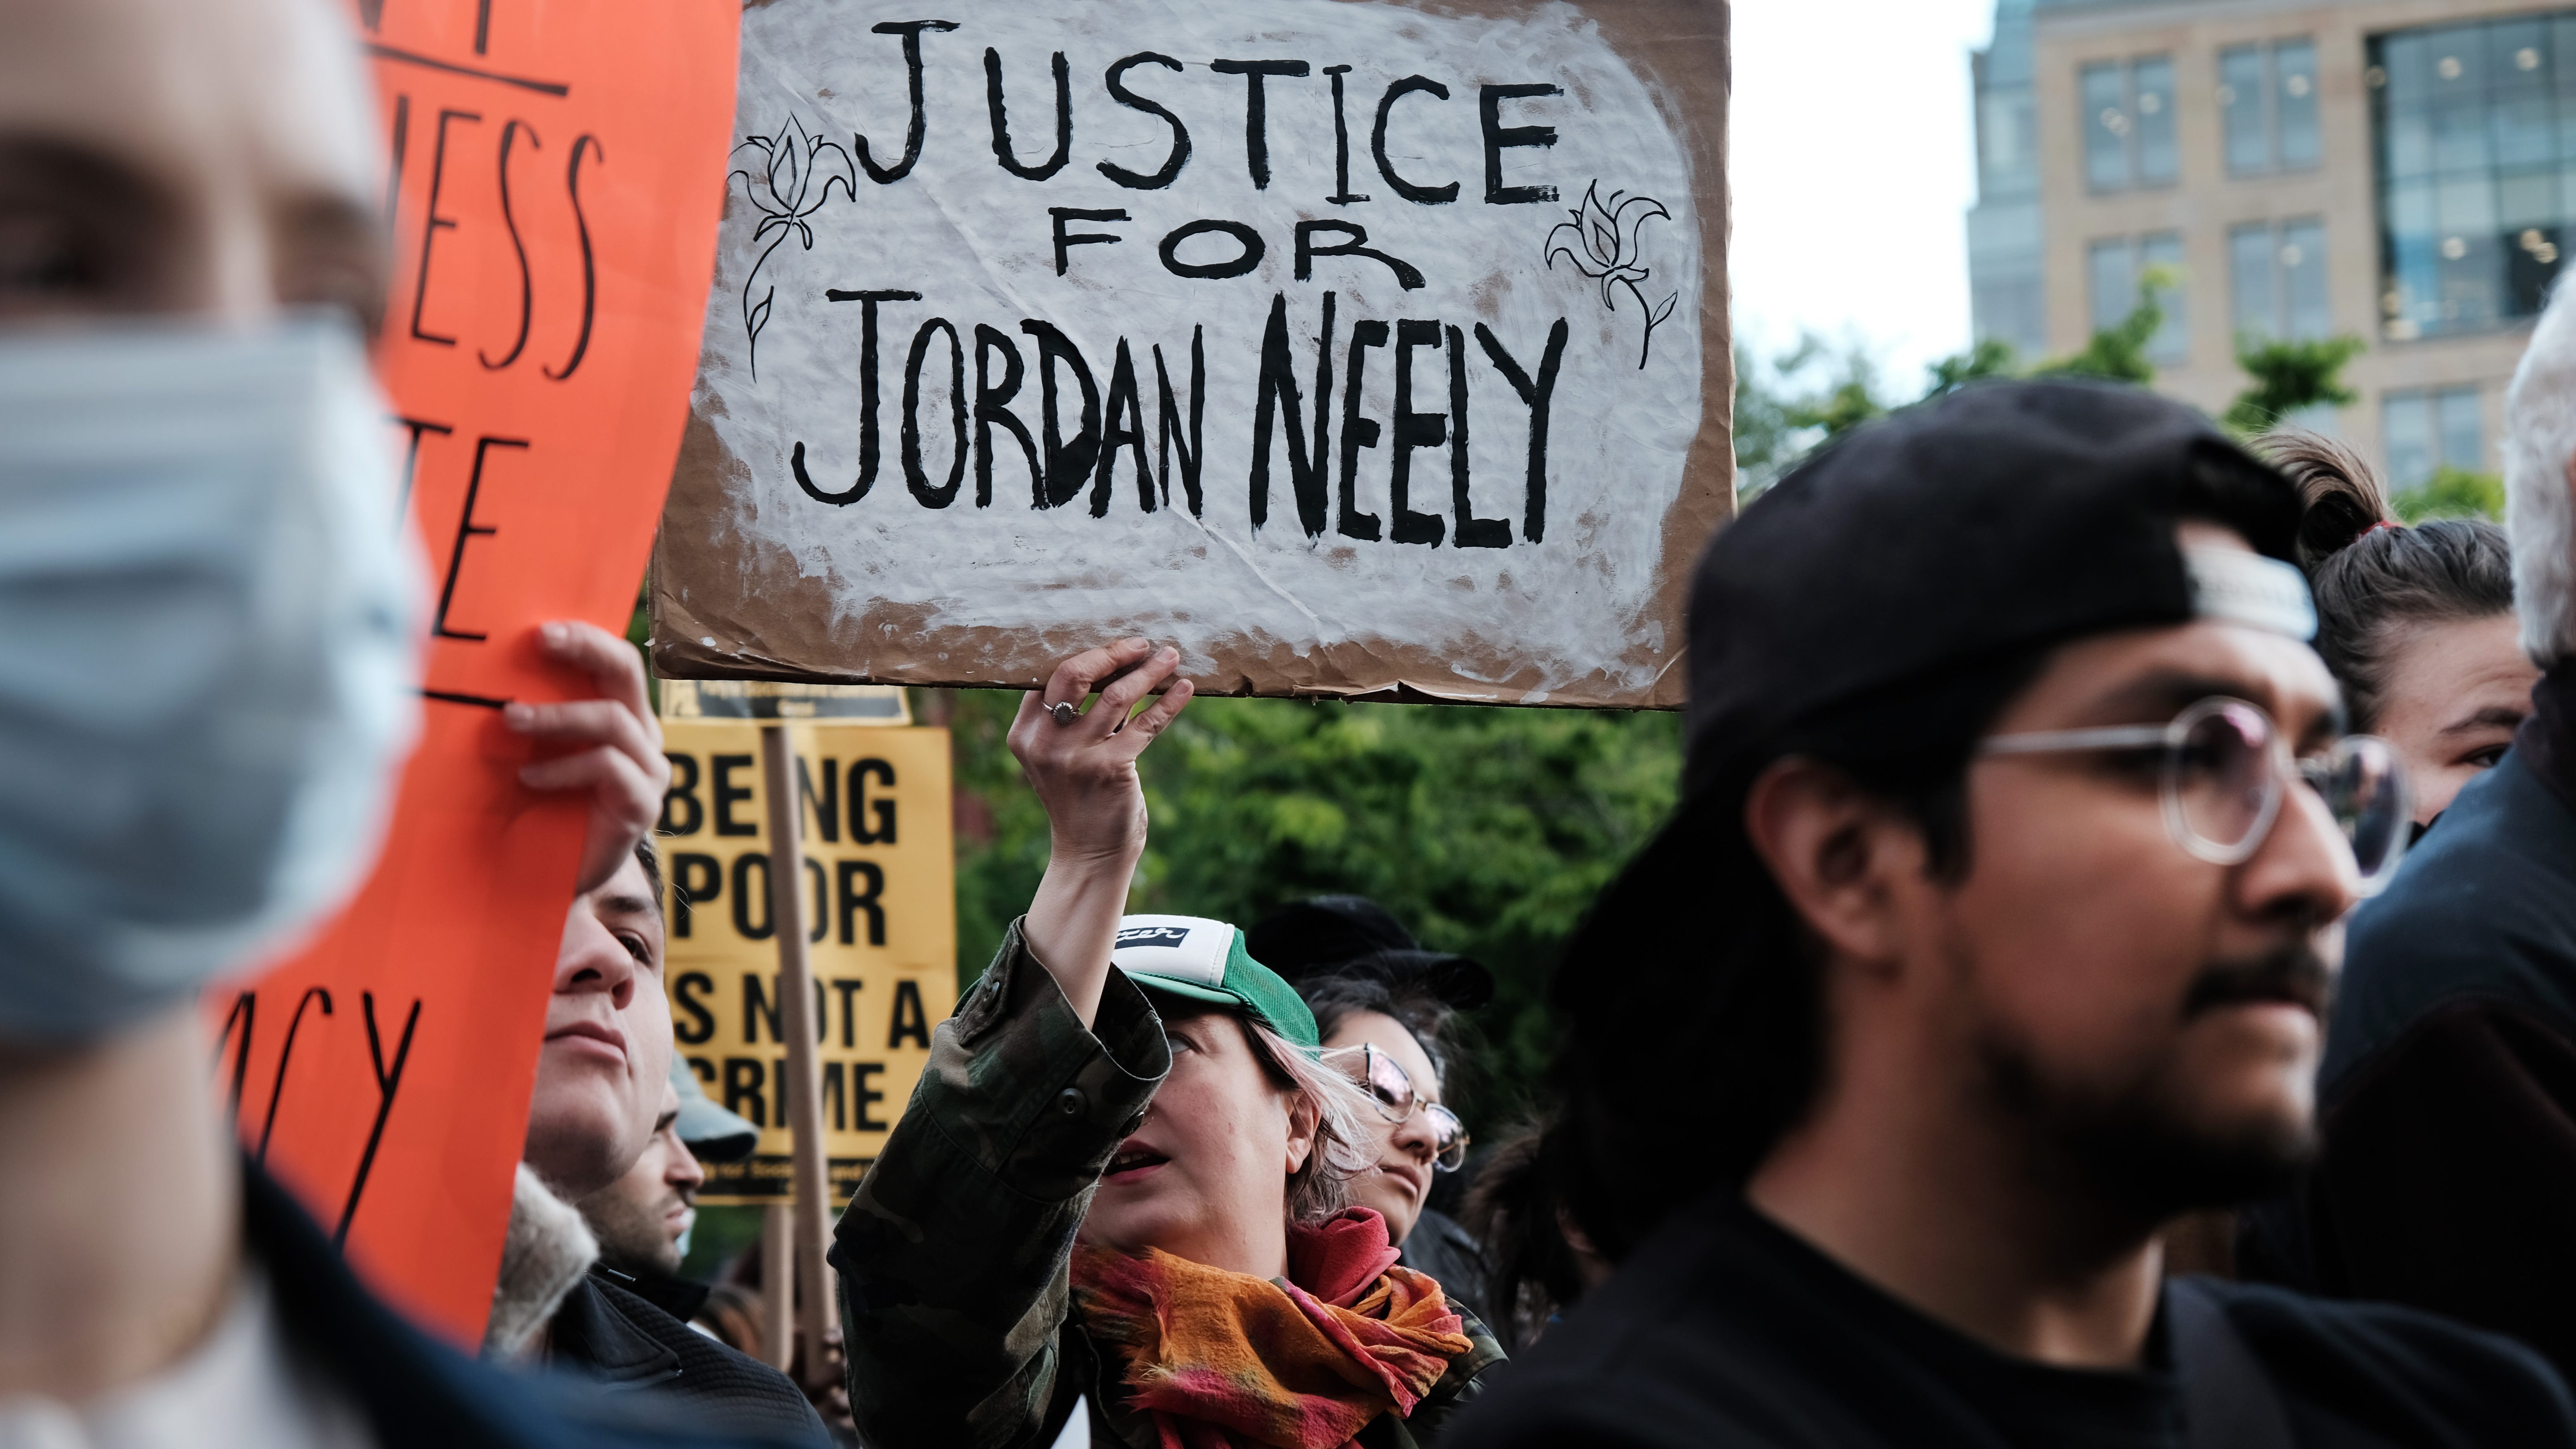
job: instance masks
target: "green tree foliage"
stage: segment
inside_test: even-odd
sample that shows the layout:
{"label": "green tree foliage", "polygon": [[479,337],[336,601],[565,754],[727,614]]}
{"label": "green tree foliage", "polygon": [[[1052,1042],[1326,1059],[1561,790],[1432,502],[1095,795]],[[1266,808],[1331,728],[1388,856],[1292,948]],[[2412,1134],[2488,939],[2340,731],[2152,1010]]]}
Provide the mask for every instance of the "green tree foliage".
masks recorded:
{"label": "green tree foliage", "polygon": [[1924,391],[1911,401],[1884,394],[1866,349],[1855,341],[1838,348],[1809,333],[1787,352],[1767,359],[1739,346],[1736,358],[1735,437],[1739,501],[1749,502],[1821,444],[1900,407],[1937,399],[1979,380],[2020,376],[2082,376],[2145,384],[2155,375],[2145,351],[2166,315],[2160,295],[2174,284],[2170,273],[2157,267],[2142,280],[2136,307],[2118,323],[2095,333],[2080,352],[2024,369],[2009,344],[1990,338],[1928,366]]}
{"label": "green tree foliage", "polygon": [[[1680,719],[1673,714],[1202,698],[1197,700],[1142,761],[1153,832],[1128,909],[1207,915],[1247,924],[1278,904],[1330,892],[1361,892],[1387,905],[1431,946],[1472,954],[1496,972],[1498,1000],[1479,1014],[1485,1044],[1467,1085],[1470,1120],[1492,1124],[1518,1108],[1541,1076],[1554,1042],[1544,994],[1555,954],[1593,898],[1660,823],[1678,796]],[[961,984],[983,970],[1009,921],[1024,910],[1046,862],[1046,823],[1004,743],[1017,694],[961,690],[952,719],[963,821],[958,878]]]}
{"label": "green tree foliage", "polygon": [[1734,440],[1739,501],[1749,502],[1820,443],[1888,411],[1889,404],[1879,396],[1876,371],[1864,348],[1855,342],[1837,347],[1810,332],[1788,351],[1767,358],[1742,347],[1737,348]]}
{"label": "green tree foliage", "polygon": [[2267,340],[2248,335],[2238,338],[2236,358],[2253,383],[2239,394],[2220,421],[2242,437],[2254,437],[2305,409],[2322,405],[2341,407],[2356,401],[2358,394],[2341,382],[2341,368],[2367,348],[2364,339],[2352,336],[2304,340]]}
{"label": "green tree foliage", "polygon": [[2011,345],[1998,338],[1979,339],[1968,351],[1937,360],[1928,368],[1928,385],[1923,400],[1927,401],[1944,396],[1976,381],[1993,378],[2009,378],[2019,374],[2018,360]]}
{"label": "green tree foliage", "polygon": [[2445,518],[2483,518],[2501,523],[2505,504],[2503,481],[2496,475],[2465,470],[2445,464],[2425,483],[2397,493],[2390,502],[2401,520],[2410,524]]}
{"label": "green tree foliage", "polygon": [[2152,382],[2155,371],[2146,351],[2166,315],[2158,294],[2172,285],[2171,276],[2160,268],[2151,268],[2141,281],[2136,305],[2121,321],[2093,333],[2084,348],[2071,356],[2044,363],[2032,371],[2034,376],[2088,377],[2144,385]]}

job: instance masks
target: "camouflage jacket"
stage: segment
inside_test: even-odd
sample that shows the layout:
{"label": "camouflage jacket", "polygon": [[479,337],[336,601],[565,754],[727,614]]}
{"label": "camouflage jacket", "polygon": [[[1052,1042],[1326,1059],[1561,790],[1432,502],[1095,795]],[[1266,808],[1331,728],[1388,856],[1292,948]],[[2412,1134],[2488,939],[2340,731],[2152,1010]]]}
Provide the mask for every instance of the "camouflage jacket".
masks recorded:
{"label": "camouflage jacket", "polygon": [[[1160,1020],[1141,991],[1113,970],[1090,1031],[1027,949],[1015,922],[990,970],[933,1035],[931,1059],[907,1108],[838,1223],[830,1259],[839,1274],[853,1411],[864,1441],[875,1449],[1047,1449],[1079,1402],[1087,1402],[1094,1445],[1151,1447],[1157,1441],[1149,1419],[1123,1411],[1116,1369],[1093,1345],[1070,1301],[1069,1267],[1076,1234],[1110,1156],[1135,1126],[1171,1063]],[[1363,1449],[1416,1449],[1476,1393],[1478,1375],[1504,1356],[1486,1325],[1466,1318],[1473,1345],[1406,1420],[1382,1415],[1358,1436]]]}

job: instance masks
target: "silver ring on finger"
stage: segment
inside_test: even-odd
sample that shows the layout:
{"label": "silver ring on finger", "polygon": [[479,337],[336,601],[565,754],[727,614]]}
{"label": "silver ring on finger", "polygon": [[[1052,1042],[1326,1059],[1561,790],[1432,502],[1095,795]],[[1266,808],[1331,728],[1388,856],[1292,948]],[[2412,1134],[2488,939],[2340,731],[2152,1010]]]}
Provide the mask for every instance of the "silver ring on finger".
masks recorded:
{"label": "silver ring on finger", "polygon": [[1047,706],[1048,710],[1057,726],[1064,727],[1074,724],[1080,717],[1076,704],[1071,702],[1060,702]]}

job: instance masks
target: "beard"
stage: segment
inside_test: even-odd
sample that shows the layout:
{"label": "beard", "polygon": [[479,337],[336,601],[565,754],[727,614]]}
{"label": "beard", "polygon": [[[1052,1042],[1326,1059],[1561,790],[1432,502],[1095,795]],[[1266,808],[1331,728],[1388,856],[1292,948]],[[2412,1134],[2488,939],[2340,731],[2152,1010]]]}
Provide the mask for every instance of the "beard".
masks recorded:
{"label": "beard", "polygon": [[602,1262],[630,1274],[677,1273],[683,1258],[668,1231],[664,1203],[645,1204],[620,1191],[621,1183],[579,1200],[576,1205],[598,1241]]}
{"label": "beard", "polygon": [[[2074,1083],[2053,1077],[2027,1041],[1989,1028],[1976,1041],[1981,1084],[1989,1104],[2026,1124],[2039,1161],[2097,1200],[2142,1222],[2158,1223],[2187,1212],[2236,1206],[2288,1190],[2315,1157],[2318,1143],[2313,1110],[2244,1111],[2222,1117],[2203,1104],[2181,1051],[2165,1052],[2122,1081]],[[2249,1001],[2289,1000],[2308,1006],[2323,1020],[2331,971],[2313,949],[2301,942],[2257,958],[2213,964],[2196,978],[2181,1008],[2182,1024],[2221,1007]]]}

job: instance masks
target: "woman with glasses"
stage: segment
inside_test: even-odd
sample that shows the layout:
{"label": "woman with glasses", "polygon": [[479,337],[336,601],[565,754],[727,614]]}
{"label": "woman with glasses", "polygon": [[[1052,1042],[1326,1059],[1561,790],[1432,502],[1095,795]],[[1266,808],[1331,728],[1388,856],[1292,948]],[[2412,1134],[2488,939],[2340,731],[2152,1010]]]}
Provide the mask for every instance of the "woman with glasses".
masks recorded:
{"label": "woman with glasses", "polygon": [[[1229,923],[1192,917],[1123,915],[1148,825],[1134,760],[1188,702],[1176,652],[1133,640],[1071,658],[1022,707],[1009,741],[1050,820],[1050,858],[1036,896],[980,982],[933,1034],[931,1058],[911,1101],[853,1198],[835,1233],[854,1419],[875,1449],[1045,1449],[1074,1444],[1201,1449],[1415,1449],[1439,1430],[1503,1353],[1479,1321],[1449,1304],[1436,1280],[1402,1266],[1379,1214],[1348,1203],[1381,1110],[1435,1118],[1413,1099],[1405,1072],[1364,1045],[1355,1074],[1324,1054],[1313,1013]],[[1162,701],[1129,715],[1167,682]]]}
{"label": "woman with glasses", "polygon": [[1371,1164],[1352,1180],[1351,1201],[1377,1211],[1385,1220],[1392,1242],[1405,1248],[1430,1212],[1427,1203],[1437,1174],[1456,1172],[1465,1162],[1470,1139],[1461,1119],[1443,1101],[1443,1057],[1437,1030],[1449,1014],[1445,1005],[1365,976],[1330,976],[1302,981],[1300,992],[1317,1017],[1326,1061],[1353,1079],[1368,1096],[1371,1111],[1360,1123],[1364,1143],[1374,1147]]}

